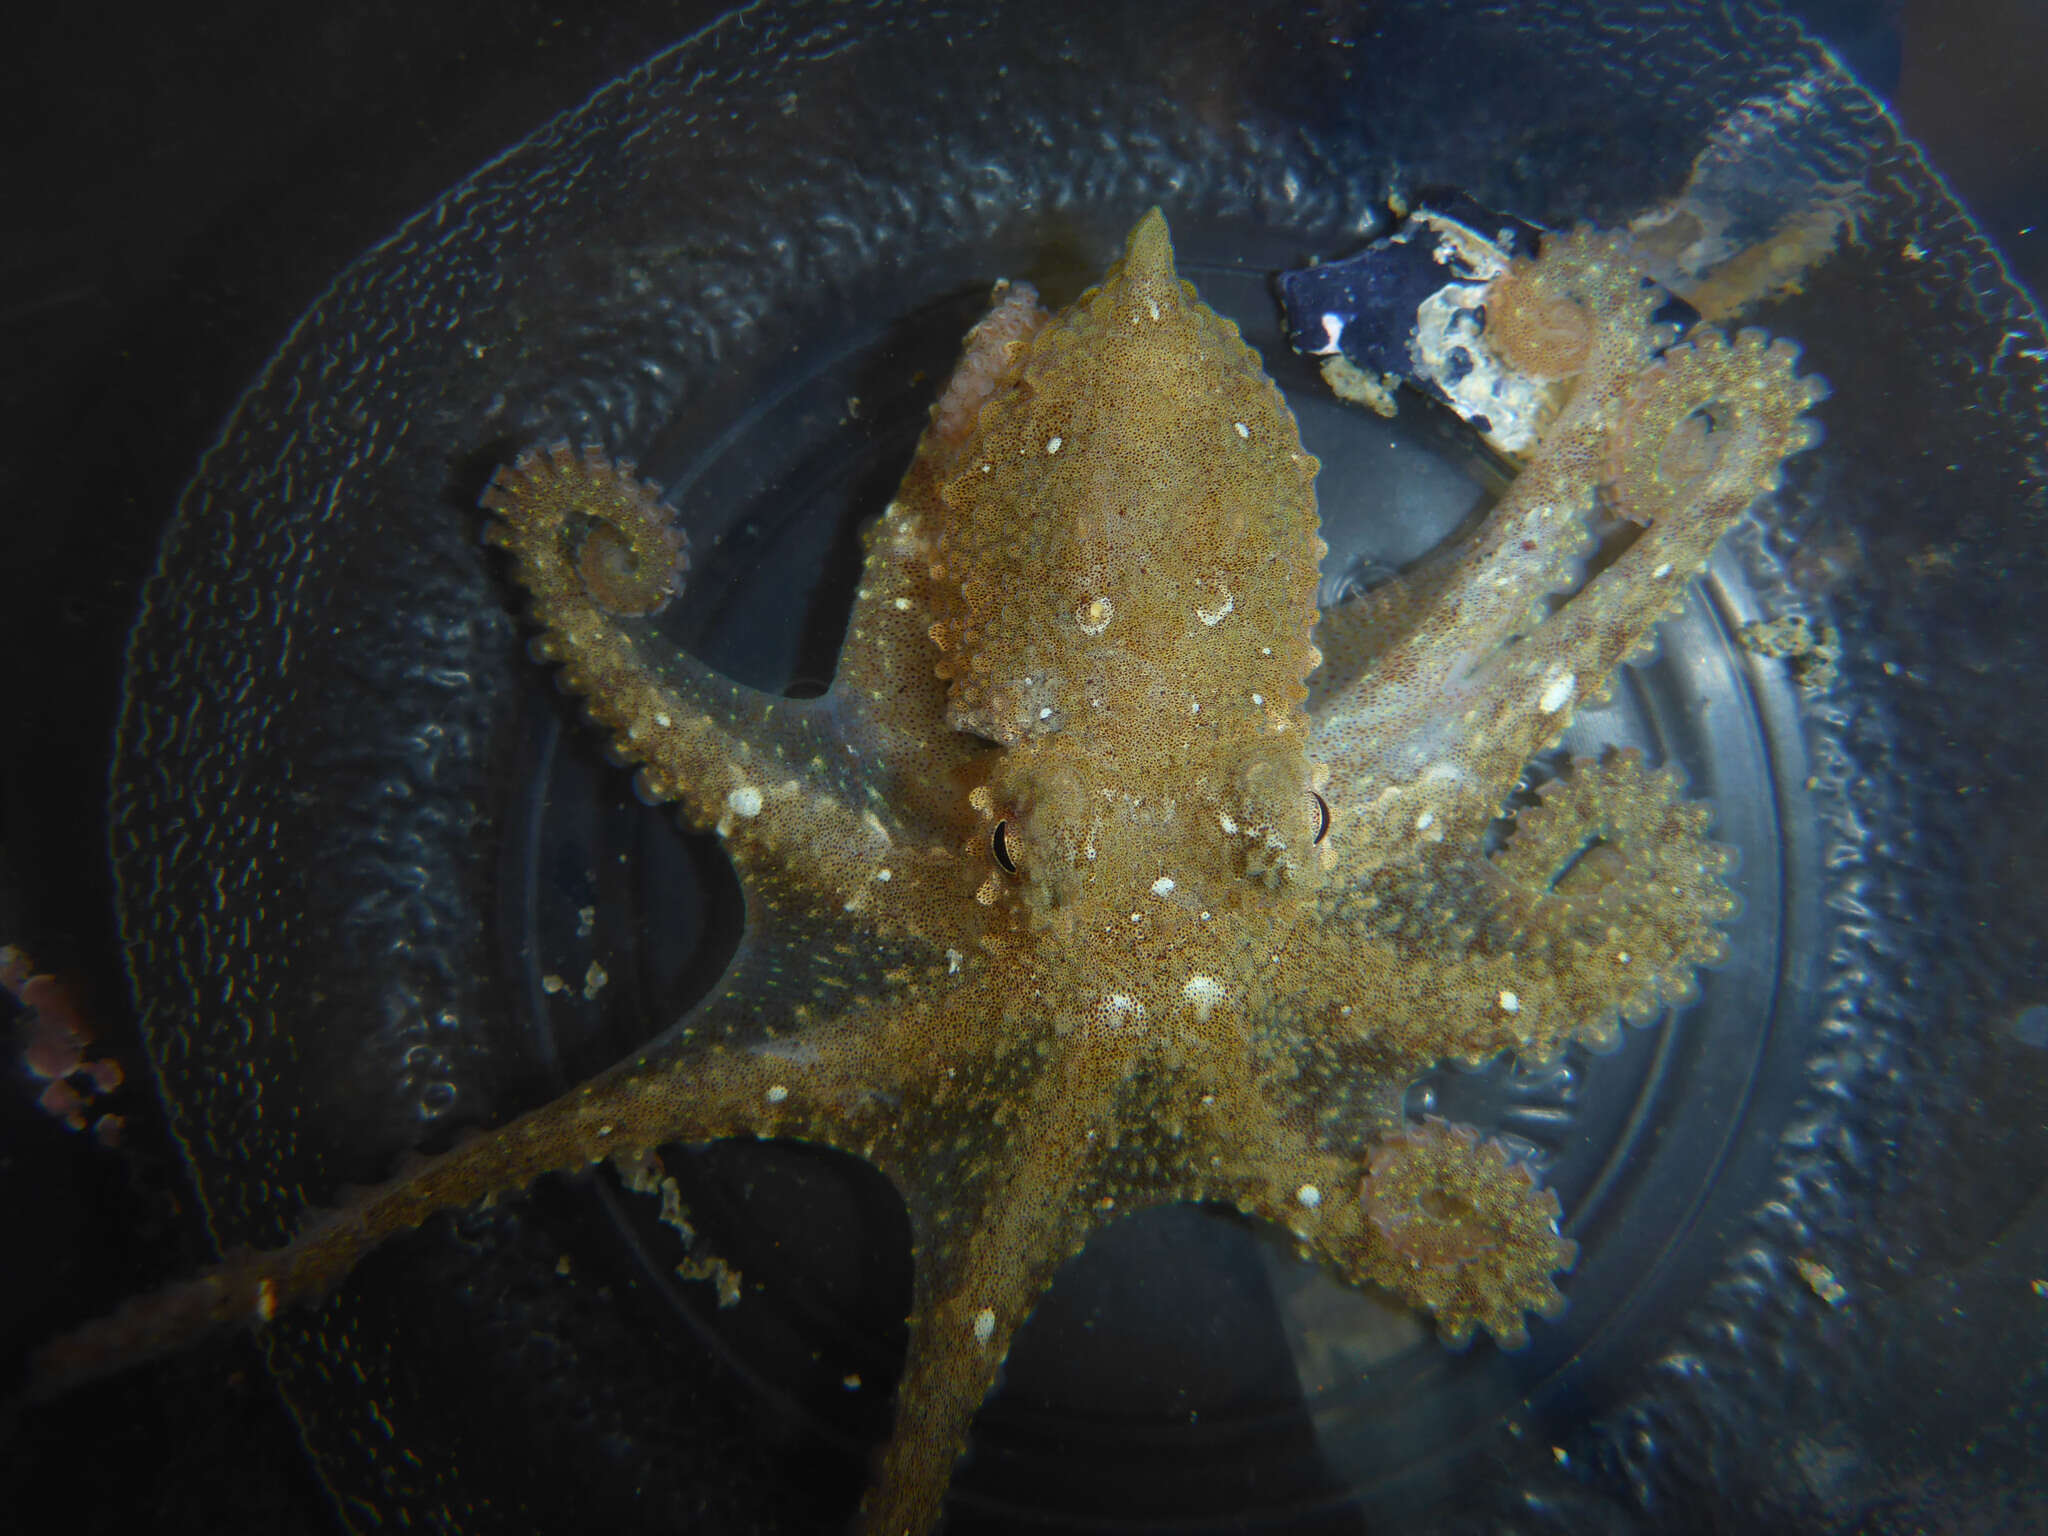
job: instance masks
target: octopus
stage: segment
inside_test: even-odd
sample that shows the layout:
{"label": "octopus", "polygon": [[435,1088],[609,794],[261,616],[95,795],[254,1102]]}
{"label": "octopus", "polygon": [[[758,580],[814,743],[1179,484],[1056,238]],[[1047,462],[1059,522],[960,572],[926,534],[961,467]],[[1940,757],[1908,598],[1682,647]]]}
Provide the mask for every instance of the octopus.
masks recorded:
{"label": "octopus", "polygon": [[[1527,785],[1524,772],[1642,649],[1727,530],[1816,436],[1807,411],[1825,392],[1782,339],[1656,325],[1659,297],[1616,236],[1577,230],[1497,278],[1487,325],[1504,357],[1554,394],[1548,431],[1477,528],[1386,584],[1318,613],[1317,465],[1256,353],[1177,276],[1166,220],[1154,209],[1101,283],[1054,316],[1026,284],[1005,285],[967,341],[899,490],[866,535],[865,563],[835,679],[823,696],[795,700],[738,686],[663,640],[650,621],[684,591],[685,538],[656,489],[594,449],[537,447],[497,473],[481,502],[531,611],[534,645],[650,798],[719,835],[745,890],[747,937],[711,993],[657,1039],[560,1098],[417,1164],[268,1253],[246,1254],[45,1347],[36,1390],[47,1391],[326,1292],[371,1248],[429,1217],[607,1160],[643,1185],[659,1147],[729,1138],[801,1138],[868,1159],[901,1191],[915,1246],[907,1358],[856,1527],[877,1536],[930,1531],[1010,1343],[1060,1266],[1106,1224],[1169,1202],[1219,1202],[1276,1227],[1346,1282],[1395,1292],[1456,1346],[1482,1330],[1510,1350],[1559,1308],[1576,1251],[1530,1161],[1481,1129],[1406,1115],[1405,1091],[1439,1062],[1546,1061],[1684,1003],[1725,949],[1728,859],[1672,770],[1617,751]],[[1591,563],[1599,518],[1630,530]]]}

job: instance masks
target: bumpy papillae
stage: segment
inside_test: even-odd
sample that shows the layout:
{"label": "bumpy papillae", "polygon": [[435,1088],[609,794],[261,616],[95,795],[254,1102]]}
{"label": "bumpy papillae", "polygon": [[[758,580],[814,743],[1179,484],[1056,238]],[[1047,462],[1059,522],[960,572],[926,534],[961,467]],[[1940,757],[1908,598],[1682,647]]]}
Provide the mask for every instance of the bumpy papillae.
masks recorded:
{"label": "bumpy papillae", "polygon": [[1510,1158],[1504,1144],[1433,1116],[1383,1139],[1372,1151],[1360,1200],[1378,1243],[1371,1246],[1359,1268],[1363,1275],[1395,1290],[1434,1316],[1441,1336],[1454,1347],[1463,1345],[1482,1327],[1509,1349],[1526,1342],[1525,1311],[1551,1318],[1563,1309],[1564,1298],[1551,1277],[1575,1264],[1578,1246],[1558,1234],[1559,1201],[1553,1192],[1540,1188],[1528,1163]]}
{"label": "bumpy papillae", "polygon": [[632,460],[610,461],[598,448],[586,448],[579,455],[564,441],[528,452],[497,472],[479,503],[504,519],[518,519],[523,505],[568,497],[568,506],[551,512],[568,544],[584,592],[600,609],[617,617],[653,617],[667,608],[679,592],[687,569],[686,538],[656,486],[637,480]]}
{"label": "bumpy papillae", "polygon": [[1672,507],[1709,497],[1744,507],[1778,485],[1784,460],[1818,442],[1818,427],[1801,413],[1827,396],[1826,384],[1815,376],[1796,376],[1797,347],[1752,328],[1738,332],[1732,343],[1719,331],[1703,328],[1667,351],[1643,375],[1613,436],[1604,475],[1618,512],[1647,526]]}

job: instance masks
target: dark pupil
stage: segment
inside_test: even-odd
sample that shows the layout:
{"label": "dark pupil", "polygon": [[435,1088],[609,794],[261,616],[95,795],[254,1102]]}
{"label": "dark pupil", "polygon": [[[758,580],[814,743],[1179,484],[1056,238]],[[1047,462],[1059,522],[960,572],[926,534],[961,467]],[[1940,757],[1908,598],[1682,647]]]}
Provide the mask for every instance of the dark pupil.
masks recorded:
{"label": "dark pupil", "polygon": [[1318,793],[1311,790],[1311,798],[1315,801],[1319,817],[1318,828],[1313,843],[1320,844],[1327,836],[1331,823],[1331,813],[1327,801]]}
{"label": "dark pupil", "polygon": [[1007,847],[1006,833],[1007,821],[998,821],[992,835],[992,852],[996,861],[1005,872],[1015,875],[1017,867]]}

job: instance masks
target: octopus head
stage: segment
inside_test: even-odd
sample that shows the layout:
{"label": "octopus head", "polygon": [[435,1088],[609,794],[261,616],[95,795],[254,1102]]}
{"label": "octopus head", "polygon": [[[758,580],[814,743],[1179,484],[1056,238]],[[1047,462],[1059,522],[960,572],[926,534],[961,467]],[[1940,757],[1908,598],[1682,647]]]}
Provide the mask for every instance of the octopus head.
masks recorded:
{"label": "octopus head", "polygon": [[993,861],[1027,908],[1126,933],[1167,931],[1208,920],[1206,915],[1297,897],[1318,883],[1328,860],[1329,805],[1316,787],[1323,774],[1304,757],[1298,734],[1282,739],[1251,742],[1212,758],[1199,773],[1176,779],[1156,776],[1080,738],[1053,736],[1030,741],[1006,751],[985,786],[973,792]]}

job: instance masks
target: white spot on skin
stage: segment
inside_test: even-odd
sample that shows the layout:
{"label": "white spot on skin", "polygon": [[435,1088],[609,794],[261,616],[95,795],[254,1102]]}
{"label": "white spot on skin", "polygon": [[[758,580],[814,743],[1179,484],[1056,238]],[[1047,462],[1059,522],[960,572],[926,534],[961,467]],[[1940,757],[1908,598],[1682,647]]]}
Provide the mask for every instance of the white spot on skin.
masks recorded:
{"label": "white spot on skin", "polygon": [[1053,456],[1059,452],[1063,444],[1063,439],[1059,436],[1052,436],[1046,444],[1046,453]]}
{"label": "white spot on skin", "polygon": [[1152,320],[1156,322],[1161,318],[1161,312],[1158,304],[1156,300],[1148,300],[1148,308]]}
{"label": "white spot on skin", "polygon": [[977,1313],[973,1323],[973,1334],[978,1345],[986,1346],[992,1338],[995,1328],[996,1316],[992,1308],[983,1308]]}
{"label": "white spot on skin", "polygon": [[1227,988],[1213,976],[1197,973],[1189,976],[1183,988],[1183,998],[1194,1009],[1198,1022],[1207,1022],[1212,1012],[1227,996]]}
{"label": "white spot on skin", "polygon": [[1658,565],[1653,571],[1653,579],[1663,579],[1671,573],[1673,567],[1670,562],[1665,562]]}
{"label": "white spot on skin", "polygon": [[961,969],[965,958],[962,952],[949,948],[946,952],[948,964],[948,974],[957,974]]}
{"label": "white spot on skin", "polygon": [[1083,633],[1092,636],[1101,634],[1108,626],[1114,614],[1113,604],[1107,597],[1095,597],[1075,613],[1076,621]]}
{"label": "white spot on skin", "polygon": [[1250,435],[1247,424],[1243,422],[1235,422],[1234,427],[1240,438],[1248,440]]}
{"label": "white spot on skin", "polygon": [[912,606],[911,602],[908,598],[898,597],[893,600],[893,607],[899,611],[908,611]]}
{"label": "white spot on skin", "polygon": [[1546,714],[1556,713],[1564,708],[1574,695],[1576,683],[1574,674],[1567,672],[1557,674],[1549,679],[1539,700],[1539,708]]}
{"label": "white spot on skin", "polygon": [[672,719],[666,712],[657,712],[654,718],[658,727],[665,730],[672,726]]}
{"label": "white spot on skin", "polygon": [[726,798],[726,806],[731,812],[745,819],[752,819],[759,814],[763,806],[763,797],[758,787],[747,785],[731,791]]}
{"label": "white spot on skin", "polygon": [[1251,702],[1256,706],[1263,706],[1265,702],[1263,696],[1259,693],[1251,693]]}
{"label": "white spot on skin", "polygon": [[1417,831],[1426,831],[1435,821],[1433,812],[1425,810],[1416,819],[1415,826]]}
{"label": "white spot on skin", "polygon": [[1340,350],[1342,336],[1345,326],[1345,317],[1335,313],[1325,313],[1320,318],[1325,334],[1325,343],[1320,347],[1315,349],[1310,355],[1323,356],[1334,354]]}
{"label": "white spot on skin", "polygon": [[1222,831],[1227,835],[1234,835],[1239,831],[1239,826],[1227,812],[1218,811],[1218,821]]}
{"label": "white spot on skin", "polygon": [[1170,894],[1176,887],[1176,882],[1169,876],[1163,875],[1153,883],[1150,889],[1152,894],[1162,898]]}
{"label": "white spot on skin", "polygon": [[1318,1188],[1311,1184],[1305,1184],[1297,1192],[1297,1200],[1304,1208],[1313,1209],[1319,1206],[1321,1199],[1321,1194]]}
{"label": "white spot on skin", "polygon": [[777,1084],[769,1087],[765,1092],[764,1097],[769,1104],[778,1104],[783,1102],[789,1097],[789,1090],[785,1085]]}
{"label": "white spot on skin", "polygon": [[876,872],[875,879],[879,882],[885,883],[889,881],[893,878],[893,871],[889,868],[885,867],[880,869]]}
{"label": "white spot on skin", "polygon": [[1126,994],[1117,993],[1106,996],[1097,1004],[1094,1011],[1096,1024],[1102,1028],[1118,1031],[1142,1025],[1146,1011],[1142,1003]]}
{"label": "white spot on skin", "polygon": [[1521,1005],[1518,995],[1510,990],[1503,989],[1499,994],[1499,1004],[1503,1011],[1510,1014],[1519,1013]]}
{"label": "white spot on skin", "polygon": [[1212,628],[1221,623],[1234,609],[1234,598],[1227,591],[1220,606],[1212,609],[1196,608],[1196,615],[1205,626]]}

